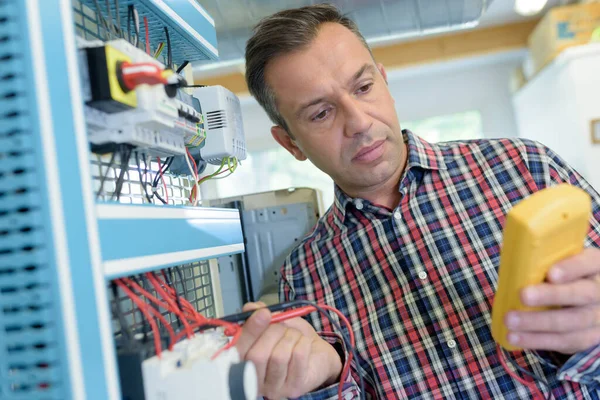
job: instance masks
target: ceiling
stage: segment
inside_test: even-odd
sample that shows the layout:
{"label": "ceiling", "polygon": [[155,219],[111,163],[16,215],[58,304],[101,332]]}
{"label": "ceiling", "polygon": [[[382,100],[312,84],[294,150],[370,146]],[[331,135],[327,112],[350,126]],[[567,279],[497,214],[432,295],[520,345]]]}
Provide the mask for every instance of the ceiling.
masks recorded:
{"label": "ceiling", "polygon": [[[372,46],[377,46],[409,39],[417,36],[437,34],[463,29],[502,24],[527,19],[514,12],[514,0],[335,0],[327,2],[334,4],[356,21],[361,31]],[[214,19],[217,30],[220,58],[219,62],[198,63],[194,65],[197,72],[212,76],[217,68],[223,73],[223,69],[238,68],[243,64],[245,44],[252,32],[253,26],[261,19],[283,9],[297,7],[322,2],[319,0],[197,0]],[[547,7],[555,5],[562,0],[549,0]]]}

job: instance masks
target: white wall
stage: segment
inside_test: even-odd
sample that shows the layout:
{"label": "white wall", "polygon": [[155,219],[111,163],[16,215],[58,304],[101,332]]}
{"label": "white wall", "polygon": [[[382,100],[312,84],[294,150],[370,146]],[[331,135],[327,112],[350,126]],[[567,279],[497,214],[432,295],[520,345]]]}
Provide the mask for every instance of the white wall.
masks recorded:
{"label": "white wall", "polygon": [[600,144],[592,144],[591,127],[591,120],[600,119],[600,102],[598,98],[600,91],[600,44],[568,48],[551,64],[543,70],[515,95],[514,102],[518,124],[522,137],[536,140],[550,147],[583,175],[596,189],[600,191]]}
{"label": "white wall", "polygon": [[[389,85],[396,102],[396,107],[400,121],[417,120],[429,117],[473,110],[479,110],[482,114],[483,132],[486,137],[510,137],[518,135],[511,100],[509,81],[511,72],[520,63],[524,56],[524,51],[517,51],[409,68],[388,72]],[[262,109],[252,98],[246,97],[242,99],[242,109],[248,149],[254,151],[271,148],[277,146],[270,134],[271,123]]]}

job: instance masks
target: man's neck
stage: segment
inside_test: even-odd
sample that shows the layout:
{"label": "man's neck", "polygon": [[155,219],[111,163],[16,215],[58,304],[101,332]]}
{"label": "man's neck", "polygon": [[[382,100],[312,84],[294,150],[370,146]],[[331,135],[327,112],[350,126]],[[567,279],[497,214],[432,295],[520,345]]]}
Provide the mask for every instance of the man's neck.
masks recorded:
{"label": "man's neck", "polygon": [[392,209],[396,208],[399,203],[401,196],[398,189],[400,179],[405,171],[408,155],[408,149],[405,143],[403,143],[402,156],[399,164],[400,166],[386,181],[375,187],[368,188],[363,190],[355,190],[347,193],[352,197],[365,199],[374,204]]}

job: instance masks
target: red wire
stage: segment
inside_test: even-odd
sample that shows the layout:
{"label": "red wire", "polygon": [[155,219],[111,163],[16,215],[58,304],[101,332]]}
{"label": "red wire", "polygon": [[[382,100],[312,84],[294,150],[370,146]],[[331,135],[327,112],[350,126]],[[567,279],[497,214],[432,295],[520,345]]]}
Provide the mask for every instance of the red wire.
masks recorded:
{"label": "red wire", "polygon": [[175,304],[170,296],[161,288],[159,284],[152,280],[156,278],[153,274],[148,273],[147,275],[149,278],[151,283],[154,288],[158,293],[167,303],[167,309],[171,312],[176,314],[183,322],[184,326],[189,326],[188,320],[184,319],[185,315],[181,309],[180,311],[176,304]]}
{"label": "red wire", "polygon": [[160,358],[162,351],[159,332],[158,328],[155,321],[152,317],[148,311],[145,303],[135,296],[133,296],[133,293],[128,289],[126,285],[118,280],[114,281],[131,299],[139,308],[148,321],[150,323],[154,338],[155,350],[158,357]]}
{"label": "red wire", "polygon": [[188,200],[192,203],[195,201],[196,197],[196,189],[198,180],[198,168],[196,163],[192,155],[189,150],[189,149],[186,148],[186,152],[192,163],[194,171],[193,171],[195,174],[193,178],[195,179],[194,185],[191,191],[190,197]]}
{"label": "red wire", "polygon": [[144,16],[145,35],[146,53],[151,56],[150,42],[149,37],[149,33],[148,20],[146,16]]}
{"label": "red wire", "polygon": [[[183,307],[192,315],[193,320],[199,323],[204,323],[208,320],[197,312],[193,306],[184,298],[180,298],[180,302],[181,302]],[[155,275],[156,280],[166,289],[167,293],[171,295],[173,299],[176,294],[175,290],[168,285],[157,276]]]}
{"label": "red wire", "polygon": [[[161,313],[153,307],[143,302],[143,303],[149,310],[152,314],[160,320],[167,330],[169,334],[170,340],[169,346],[169,350],[171,350],[176,342],[175,337],[175,333],[171,325]],[[154,302],[161,307],[169,311],[170,311],[168,307],[163,303],[158,300],[153,296],[147,292],[133,281],[127,278],[122,278],[121,280],[124,284],[132,287],[136,290],[145,295],[149,300]],[[139,295],[132,291],[131,292],[132,295],[139,299]],[[152,297],[153,299],[149,298]]]}
{"label": "red wire", "polygon": [[160,159],[161,158],[157,157],[157,161],[159,170],[160,177],[164,188],[165,194],[165,200],[167,204],[169,200],[167,188],[166,181],[165,181],[163,173],[161,164]]}
{"label": "red wire", "polygon": [[166,304],[162,302],[148,292],[136,283],[128,278],[122,278],[121,280],[125,282],[128,285],[132,287],[152,302],[164,309],[170,311],[169,306]]}
{"label": "red wire", "polygon": [[177,306],[170,297],[163,289],[157,279],[153,273],[145,273],[150,282],[157,292],[167,303],[171,308],[172,312],[174,312],[181,320],[184,326],[189,339],[193,337],[193,332],[182,311],[179,310]]}
{"label": "red wire", "polygon": [[193,157],[188,148],[186,148],[187,155],[188,155],[191,161],[194,168],[194,169],[196,180],[198,180],[198,168],[196,163]]}
{"label": "red wire", "polygon": [[530,388],[533,392],[539,394],[540,398],[544,398],[544,396],[534,381],[528,381],[518,375],[513,371],[509,368],[506,362],[505,355],[501,348],[499,344],[497,346],[498,356],[503,367],[508,374],[513,378],[525,386]]}
{"label": "red wire", "polygon": [[[344,314],[335,308],[327,305],[320,305],[318,306],[324,309],[333,312],[338,315],[338,316],[346,326],[348,330],[349,336],[350,345],[353,349],[355,346],[355,339],[353,331],[352,326]],[[348,356],[341,375],[340,380],[338,391],[338,399],[343,399],[342,394],[344,383],[349,374],[351,363],[353,356],[352,352],[347,348]]]}

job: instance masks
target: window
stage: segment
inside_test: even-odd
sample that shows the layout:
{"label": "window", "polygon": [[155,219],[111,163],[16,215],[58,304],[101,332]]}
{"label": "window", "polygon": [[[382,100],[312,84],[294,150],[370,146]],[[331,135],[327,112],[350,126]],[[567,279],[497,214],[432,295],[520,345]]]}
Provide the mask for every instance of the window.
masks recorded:
{"label": "window", "polygon": [[478,139],[483,137],[481,115],[479,111],[467,111],[467,112],[433,117],[415,121],[400,122],[402,127],[410,130],[427,141],[433,143],[446,141],[461,140]]}
{"label": "window", "polygon": [[226,179],[216,181],[218,197],[223,198],[240,195],[296,187],[308,187],[321,190],[323,197],[323,204],[327,207],[333,203],[333,182],[330,177],[321,171],[309,161],[299,162],[283,148],[279,147],[269,150],[249,153],[247,159],[243,161],[234,174]]}
{"label": "window", "polygon": [[[323,197],[323,203],[326,209],[333,203],[334,195],[334,187],[331,178],[314,166],[310,161],[300,162],[294,159],[285,149],[279,147],[269,150],[249,153],[247,158],[232,176],[215,182],[217,187],[217,197],[222,198],[294,187],[308,187],[321,190]],[[483,137],[481,115],[478,111],[469,111],[461,113],[434,117],[417,121],[401,122],[401,126],[408,129],[430,142],[474,139]]]}

